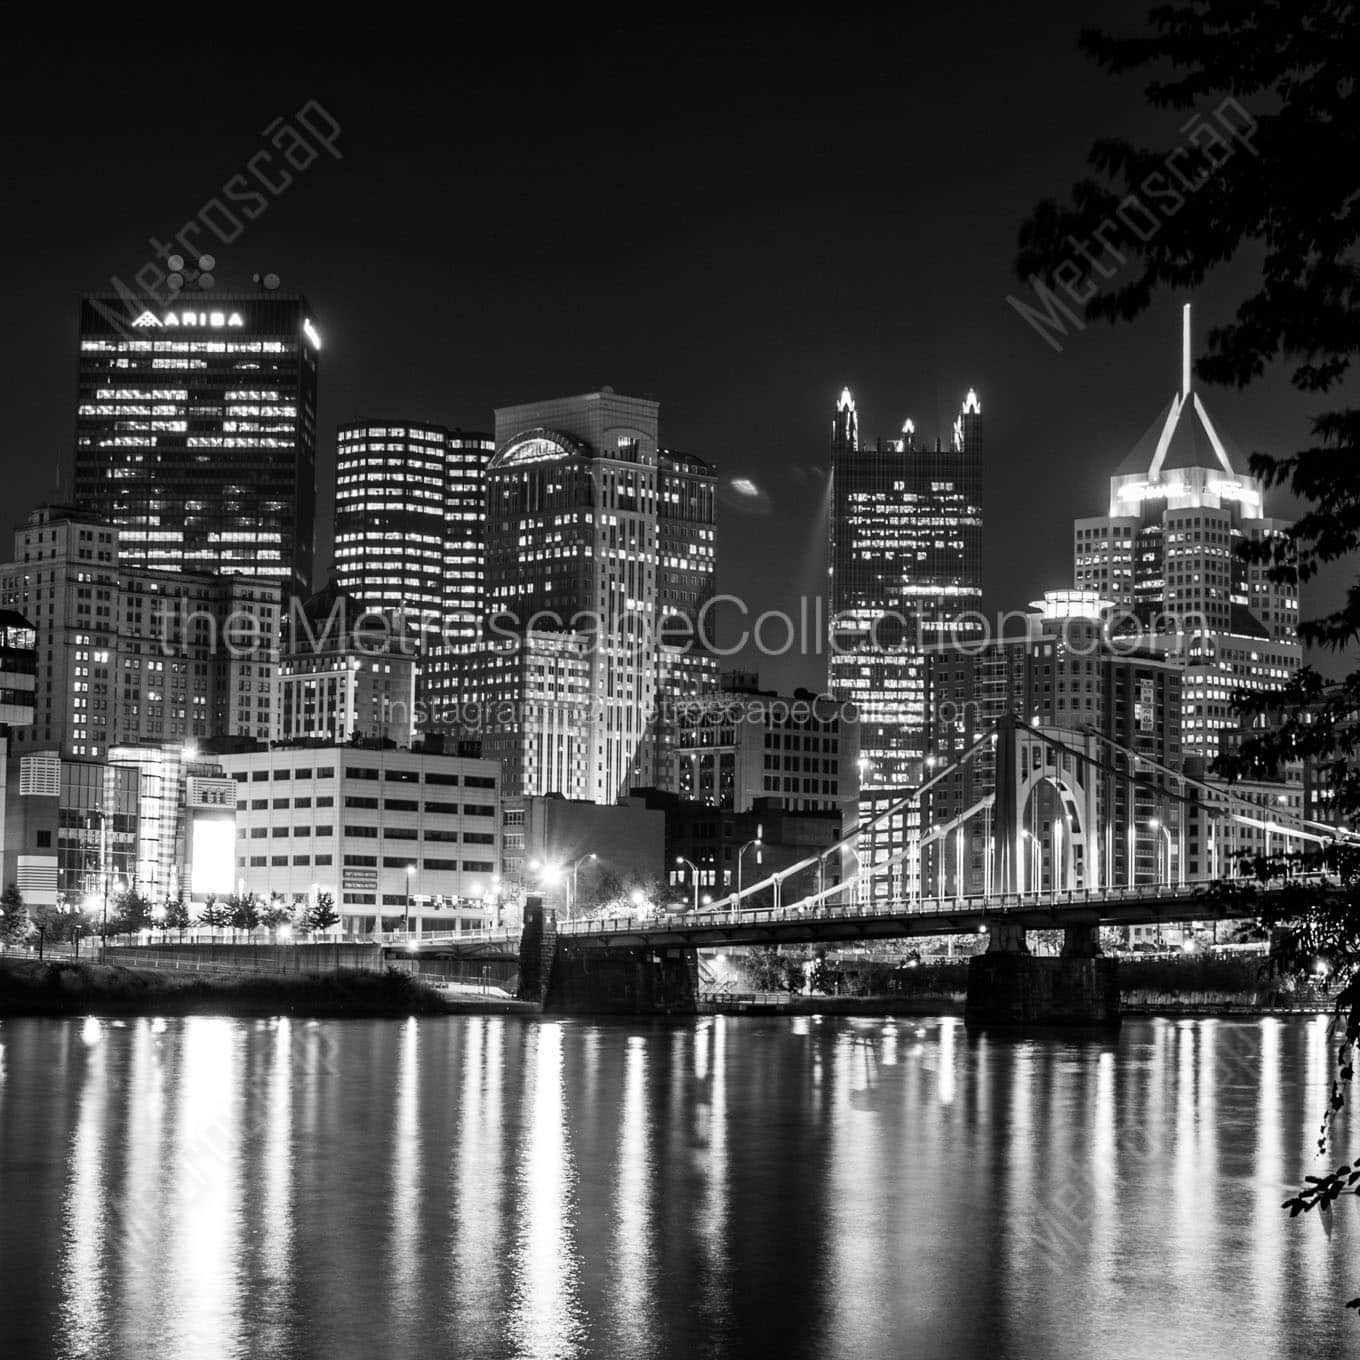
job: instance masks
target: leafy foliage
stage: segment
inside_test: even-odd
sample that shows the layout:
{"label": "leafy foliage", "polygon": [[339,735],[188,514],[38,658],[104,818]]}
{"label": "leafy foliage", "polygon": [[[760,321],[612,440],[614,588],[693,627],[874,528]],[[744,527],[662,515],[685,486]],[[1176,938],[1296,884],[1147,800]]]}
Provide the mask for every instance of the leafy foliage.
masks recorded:
{"label": "leafy foliage", "polygon": [[291,923],[293,918],[293,910],[291,905],[279,897],[271,897],[269,901],[259,912],[259,923],[271,930],[276,930],[280,927]]}
{"label": "leafy foliage", "polygon": [[163,926],[168,931],[177,931],[182,934],[191,923],[190,913],[182,888],[174,898],[167,901],[164,907]]}
{"label": "leafy foliage", "polygon": [[0,911],[4,912],[0,920],[0,940],[8,944],[21,944],[32,931],[33,925],[27,908],[17,885],[10,883],[0,895]]}
{"label": "leafy foliage", "polygon": [[209,895],[199,912],[198,919],[199,923],[211,929],[218,929],[223,928],[229,924],[230,914],[227,906],[214,895]]}
{"label": "leafy foliage", "polygon": [[259,902],[251,894],[232,894],[225,900],[226,922],[233,930],[250,932],[261,923],[261,914]]}
{"label": "leafy foliage", "polygon": [[111,934],[133,934],[152,926],[151,901],[134,888],[128,888],[119,894],[114,901],[110,915],[109,930]]}
{"label": "leafy foliage", "polygon": [[307,930],[314,933],[320,933],[330,929],[339,923],[341,918],[339,913],[335,908],[333,895],[326,892],[319,892],[315,902],[308,909],[305,915],[305,925]]}

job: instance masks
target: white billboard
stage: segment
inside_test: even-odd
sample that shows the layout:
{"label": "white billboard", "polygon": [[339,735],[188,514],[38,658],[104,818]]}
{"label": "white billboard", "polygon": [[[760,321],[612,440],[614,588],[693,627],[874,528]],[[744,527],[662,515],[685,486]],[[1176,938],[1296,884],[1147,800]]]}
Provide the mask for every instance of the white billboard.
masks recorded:
{"label": "white billboard", "polygon": [[195,896],[204,896],[210,894],[227,895],[235,891],[235,862],[236,828],[234,818],[205,816],[192,817],[192,835],[190,865],[190,889]]}

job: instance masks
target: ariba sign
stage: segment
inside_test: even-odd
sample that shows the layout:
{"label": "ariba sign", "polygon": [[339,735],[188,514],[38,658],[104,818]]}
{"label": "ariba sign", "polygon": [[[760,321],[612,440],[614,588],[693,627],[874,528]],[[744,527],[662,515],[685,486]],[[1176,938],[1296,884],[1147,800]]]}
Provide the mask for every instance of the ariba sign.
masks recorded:
{"label": "ariba sign", "polygon": [[244,327],[244,320],[238,312],[180,310],[165,312],[162,318],[149,310],[144,310],[132,323],[134,327],[209,327],[213,328]]}

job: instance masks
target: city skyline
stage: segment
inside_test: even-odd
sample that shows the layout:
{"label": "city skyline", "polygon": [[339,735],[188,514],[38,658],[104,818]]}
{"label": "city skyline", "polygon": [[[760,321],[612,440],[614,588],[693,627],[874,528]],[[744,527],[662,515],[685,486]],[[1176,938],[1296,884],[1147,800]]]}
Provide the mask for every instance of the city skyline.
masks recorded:
{"label": "city skyline", "polygon": [[[444,116],[377,64],[367,64],[381,97],[359,103],[343,60],[351,29],[320,35],[283,24],[273,41],[299,60],[287,77],[272,62],[241,90],[240,109],[217,109],[191,130],[165,126],[153,113],[154,63],[134,50],[116,86],[149,150],[155,172],[133,185],[105,166],[83,190],[107,203],[108,242],[97,261],[61,213],[72,191],[21,143],[15,183],[53,205],[55,220],[43,242],[44,276],[18,278],[11,305],[26,339],[0,373],[0,396],[36,451],[16,472],[16,496],[24,506],[56,499],[55,472],[72,439],[60,396],[73,371],[68,300],[117,276],[130,281],[150,253],[251,160],[263,129],[317,99],[343,130],[291,184],[227,246],[204,231],[225,283],[270,268],[313,301],[327,345],[319,424],[321,546],[314,589],[324,584],[337,426],[391,413],[452,427],[488,429],[494,407],[535,392],[650,391],[667,407],[669,441],[707,457],[721,468],[719,591],[739,583],[756,610],[776,605],[791,583],[775,549],[794,542],[804,549],[794,591],[815,596],[826,578],[818,522],[829,460],[823,411],[845,385],[858,393],[865,429],[894,431],[909,414],[926,434],[947,433],[958,394],[975,385],[989,413],[988,486],[999,504],[1027,506],[1025,524],[993,522],[983,564],[987,609],[1020,605],[1066,578],[1066,526],[1099,499],[1110,467],[1142,434],[1148,402],[1176,380],[1164,339],[1178,296],[1126,329],[1074,328],[1057,353],[1010,306],[1015,227],[1037,188],[1076,160],[1097,120],[1175,136],[1173,121],[1142,110],[1135,85],[1102,81],[1074,50],[1083,7],[1061,4],[1022,18],[967,6],[913,19],[908,33],[848,28],[843,39],[866,69],[845,74],[860,101],[810,121],[804,77],[822,65],[818,39],[795,24],[760,61],[741,32],[703,41],[704,65],[683,107],[642,107],[635,127],[600,129],[603,107],[545,131],[554,154],[525,156],[527,109],[500,123],[478,111],[504,71],[495,60],[463,76],[458,168],[443,184],[434,150]],[[547,237],[513,214],[493,232],[465,196],[470,174],[486,187],[486,205],[556,201],[599,160],[613,167],[629,227],[621,256],[566,213]],[[1213,406],[1249,448],[1294,448],[1306,434],[1306,404],[1270,374],[1246,393],[1216,391]],[[601,72],[627,65],[642,85],[668,68],[665,54],[622,28],[598,36]],[[754,191],[814,213],[801,237],[766,229],[730,192],[735,173],[755,174]],[[403,229],[403,175],[417,173],[431,203],[459,202],[447,239]],[[11,93],[47,110],[57,145],[85,124],[25,71],[15,70]],[[966,50],[980,84],[964,86],[909,58],[908,49]],[[764,161],[744,137],[730,144],[690,136],[748,115],[782,150]],[[1236,264],[1195,297],[1203,333],[1226,318]],[[625,287],[654,321],[626,340],[605,319]],[[696,233],[693,250],[677,256],[668,187],[710,209],[683,219]],[[817,684],[818,657],[764,667],[780,688]],[[612,137],[655,149],[640,163],[610,157]],[[865,205],[831,221],[823,204],[828,192]],[[1008,164],[1002,148],[1023,137],[1034,153],[1025,166]],[[1332,578],[1309,587],[1305,608],[1340,592]],[[552,50],[552,29],[524,38],[524,53]],[[76,99],[94,98],[110,77],[94,72]],[[396,42],[396,32],[371,37],[376,54]],[[327,229],[336,220],[355,223],[343,241]],[[693,112],[700,92],[715,94],[708,112]],[[919,109],[939,108],[927,135]],[[239,39],[222,35],[228,67]],[[22,259],[33,245],[20,235],[12,249]]]}

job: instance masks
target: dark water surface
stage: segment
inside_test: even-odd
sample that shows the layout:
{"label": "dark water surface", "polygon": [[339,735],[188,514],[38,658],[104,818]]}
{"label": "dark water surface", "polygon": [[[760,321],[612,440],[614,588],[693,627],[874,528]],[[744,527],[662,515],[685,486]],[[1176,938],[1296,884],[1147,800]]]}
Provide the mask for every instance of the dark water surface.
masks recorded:
{"label": "dark water surface", "polygon": [[1360,1291],[1358,1203],[1338,1205],[1330,1238],[1314,1215],[1290,1223],[1279,1204],[1301,1175],[1323,1169],[1314,1148],[1331,1066],[1325,1020],[1130,1021],[1113,1041],[970,1039],[956,1020],[709,1019],[677,1024],[476,1018],[380,1022],[177,1020],[0,1021],[0,1356],[195,1360],[199,1357],[887,1357],[936,1358],[1200,1357],[1204,1360],[1360,1355],[1360,1322],[1341,1305]]}

